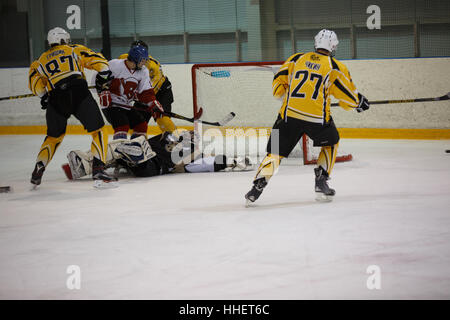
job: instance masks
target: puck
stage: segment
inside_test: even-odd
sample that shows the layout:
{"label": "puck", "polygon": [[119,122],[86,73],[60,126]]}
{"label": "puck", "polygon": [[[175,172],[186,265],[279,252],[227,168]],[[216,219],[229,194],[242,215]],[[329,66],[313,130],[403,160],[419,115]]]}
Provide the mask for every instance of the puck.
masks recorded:
{"label": "puck", "polygon": [[444,152],[449,153],[450,153],[450,149],[448,149]]}
{"label": "puck", "polygon": [[0,189],[0,193],[7,193],[11,191],[11,187],[9,186],[1,186]]}

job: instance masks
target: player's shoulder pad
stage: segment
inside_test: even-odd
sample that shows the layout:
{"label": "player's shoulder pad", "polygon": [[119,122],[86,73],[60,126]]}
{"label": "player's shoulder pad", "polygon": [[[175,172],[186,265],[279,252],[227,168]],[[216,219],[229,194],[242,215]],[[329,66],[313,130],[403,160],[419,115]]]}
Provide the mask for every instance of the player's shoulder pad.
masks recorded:
{"label": "player's shoulder pad", "polygon": [[39,62],[38,60],[34,60],[30,65],[30,69],[37,69],[39,66]]}
{"label": "player's shoulder pad", "polygon": [[153,57],[149,55],[149,57],[148,55],[149,61],[153,62],[158,65],[160,65],[159,61],[154,58]]}
{"label": "player's shoulder pad", "polygon": [[342,72],[347,73],[348,71],[347,67],[341,62],[336,59],[336,58],[330,56],[331,63],[333,70],[337,70]]}
{"label": "player's shoulder pad", "polygon": [[295,62],[293,63],[297,62],[297,60],[305,53],[297,53],[288,58],[289,63],[290,62]]}
{"label": "player's shoulder pad", "polygon": [[45,51],[40,55],[36,61],[36,62],[41,63],[39,62],[51,52],[49,51],[53,48],[51,48]]}
{"label": "player's shoulder pad", "polygon": [[72,47],[74,49],[75,53],[82,57],[89,58],[97,58],[106,60],[106,58],[100,53],[98,53],[87,47],[82,45],[74,45],[76,46]]}
{"label": "player's shoulder pad", "polygon": [[83,45],[79,44],[69,44],[68,46],[75,49],[86,50],[92,51],[90,49]]}

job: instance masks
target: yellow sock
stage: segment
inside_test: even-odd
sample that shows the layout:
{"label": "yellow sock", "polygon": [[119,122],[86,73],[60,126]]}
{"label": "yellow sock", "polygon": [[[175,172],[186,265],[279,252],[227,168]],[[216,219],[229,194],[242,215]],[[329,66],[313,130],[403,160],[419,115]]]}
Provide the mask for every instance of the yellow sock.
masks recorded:
{"label": "yellow sock", "polygon": [[36,162],[42,161],[45,167],[46,167],[53,157],[56,150],[59,146],[63,139],[65,135],[66,134],[62,134],[61,136],[55,138],[55,137],[46,136],[43,143],[42,144],[36,160]]}
{"label": "yellow sock", "polygon": [[164,116],[162,117],[157,119],[156,121],[158,125],[163,133],[166,132],[172,133],[176,128],[175,124],[173,122],[170,117],[166,116]]}
{"label": "yellow sock", "polygon": [[267,154],[266,156],[261,163],[259,167],[256,175],[254,180],[259,179],[257,178],[265,177],[266,181],[268,182],[268,181],[277,171],[279,167],[279,165],[283,156],[278,155],[274,154]]}
{"label": "yellow sock", "polygon": [[91,151],[94,157],[96,157],[102,161],[104,164],[106,161],[106,157],[108,145],[108,135],[102,130],[104,129],[99,129],[99,130],[92,132],[91,133],[92,136]]}
{"label": "yellow sock", "polygon": [[339,143],[336,144],[332,146],[326,146],[322,147],[317,162],[318,166],[321,166],[327,171],[328,175],[331,175],[335,162],[337,154],[337,151]]}

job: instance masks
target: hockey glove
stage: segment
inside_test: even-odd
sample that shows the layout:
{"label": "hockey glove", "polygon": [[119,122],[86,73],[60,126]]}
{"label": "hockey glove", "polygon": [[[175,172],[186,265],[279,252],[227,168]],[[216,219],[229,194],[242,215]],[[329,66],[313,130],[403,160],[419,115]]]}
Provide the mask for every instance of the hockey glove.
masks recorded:
{"label": "hockey glove", "polygon": [[41,109],[43,110],[47,109],[47,108],[49,104],[49,95],[47,91],[41,98],[40,105],[41,103]]}
{"label": "hockey glove", "polygon": [[369,109],[370,106],[368,101],[367,98],[362,95],[363,94],[358,93],[359,104],[357,108],[356,109],[358,113]]}
{"label": "hockey glove", "polygon": [[99,97],[100,103],[103,108],[108,107],[110,106],[112,101],[111,96],[111,95],[110,91],[106,90],[99,92]]}
{"label": "hockey glove", "polygon": [[98,72],[95,79],[95,87],[98,93],[106,89],[107,91],[109,88],[110,84],[113,79],[112,72],[109,70],[106,71]]}
{"label": "hockey glove", "polygon": [[148,103],[148,111],[152,113],[152,115],[155,120],[155,121],[159,118],[161,118],[163,113],[164,113],[164,110],[162,106],[159,102],[159,101],[155,99]]}

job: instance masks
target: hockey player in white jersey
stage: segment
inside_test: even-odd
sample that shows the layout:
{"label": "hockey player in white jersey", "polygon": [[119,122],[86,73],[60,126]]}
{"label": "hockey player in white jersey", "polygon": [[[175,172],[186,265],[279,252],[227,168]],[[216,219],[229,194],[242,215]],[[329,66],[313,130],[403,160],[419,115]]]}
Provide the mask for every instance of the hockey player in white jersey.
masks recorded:
{"label": "hockey player in white jersey", "polygon": [[134,46],[129,51],[127,59],[114,59],[109,61],[109,66],[112,73],[113,80],[106,86],[97,87],[102,110],[107,120],[112,126],[114,130],[114,134],[113,139],[123,139],[128,137],[128,132],[132,129],[131,139],[141,135],[146,136],[148,127],[147,122],[142,113],[132,108],[126,107],[133,105],[134,99],[148,106],[148,111],[152,113],[160,116],[163,111],[162,107],[156,99],[154,91],[151,85],[148,68],[143,67],[148,58],[148,54],[147,49],[143,46]]}

